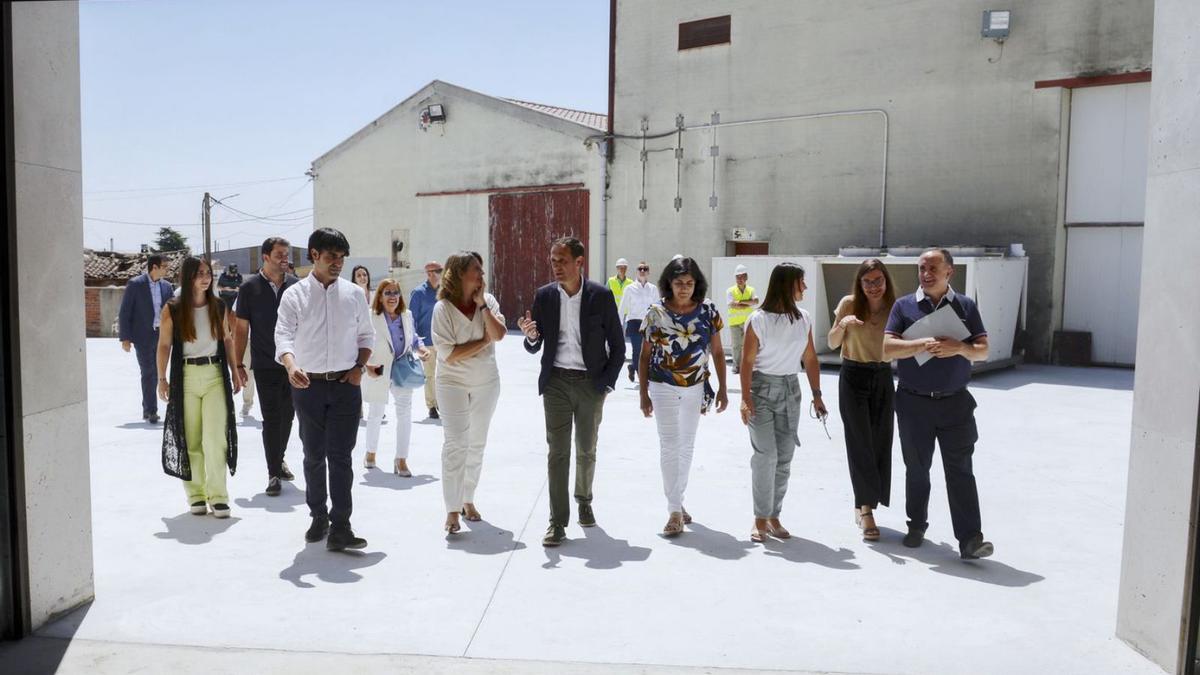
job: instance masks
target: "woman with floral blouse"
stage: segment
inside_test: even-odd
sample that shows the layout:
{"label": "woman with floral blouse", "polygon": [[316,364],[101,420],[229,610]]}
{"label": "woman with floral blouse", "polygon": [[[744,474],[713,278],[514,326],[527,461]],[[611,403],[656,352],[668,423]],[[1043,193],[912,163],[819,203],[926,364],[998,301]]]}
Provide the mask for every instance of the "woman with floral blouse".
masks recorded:
{"label": "woman with floral blouse", "polygon": [[646,417],[655,416],[660,442],[660,460],[669,518],[662,532],[666,536],[677,536],[691,520],[683,506],[699,419],[711,403],[705,396],[705,386],[709,377],[708,363],[711,358],[716,368],[718,387],[715,397],[718,412],[723,412],[727,405],[725,360],[719,334],[724,324],[716,307],[707,297],[707,281],[694,259],[679,257],[667,264],[658,283],[663,302],[651,306],[642,322],[641,330],[644,336],[639,362],[641,410]]}

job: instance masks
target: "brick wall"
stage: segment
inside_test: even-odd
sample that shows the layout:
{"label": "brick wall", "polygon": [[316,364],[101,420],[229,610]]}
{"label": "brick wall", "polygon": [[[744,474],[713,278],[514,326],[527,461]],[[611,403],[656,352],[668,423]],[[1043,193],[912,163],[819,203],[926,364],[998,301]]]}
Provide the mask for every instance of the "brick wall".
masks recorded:
{"label": "brick wall", "polygon": [[99,337],[103,335],[101,315],[100,296],[100,289],[94,288],[85,288],[85,328],[87,337]]}

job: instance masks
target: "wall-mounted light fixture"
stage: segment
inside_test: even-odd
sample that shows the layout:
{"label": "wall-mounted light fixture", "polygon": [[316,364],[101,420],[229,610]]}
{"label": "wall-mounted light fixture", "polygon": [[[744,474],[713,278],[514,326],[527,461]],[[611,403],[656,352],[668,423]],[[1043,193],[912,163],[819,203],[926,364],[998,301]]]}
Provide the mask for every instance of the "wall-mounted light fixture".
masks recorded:
{"label": "wall-mounted light fixture", "polygon": [[1011,18],[1011,10],[984,10],[982,20],[982,29],[981,36],[985,38],[991,38],[1002,41],[1008,37],[1010,32]]}
{"label": "wall-mounted light fixture", "polygon": [[431,122],[442,122],[446,121],[446,113],[443,104],[433,104],[427,107],[428,117]]}

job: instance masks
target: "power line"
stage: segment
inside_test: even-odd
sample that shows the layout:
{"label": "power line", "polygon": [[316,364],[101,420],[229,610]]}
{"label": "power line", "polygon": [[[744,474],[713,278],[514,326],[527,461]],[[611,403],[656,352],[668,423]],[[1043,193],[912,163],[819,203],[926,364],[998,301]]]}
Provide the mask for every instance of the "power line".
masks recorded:
{"label": "power line", "polygon": [[[251,219],[267,222],[273,222],[280,221],[284,222],[301,220],[310,216],[308,215],[299,216],[290,218],[282,218],[278,216],[283,216],[312,211],[312,207],[308,207],[292,211],[275,214],[268,216],[260,216],[232,207],[217,199],[213,199],[212,201],[225,208],[235,213],[246,216]],[[228,222],[236,222],[234,221],[225,221]]]}
{"label": "power line", "polygon": [[178,186],[105,190],[85,191],[84,194],[105,194],[139,192],[148,192],[176,190],[233,187],[253,185],[304,179],[308,177],[303,175],[278,178],[219,184]]}
{"label": "power line", "polygon": [[[302,215],[291,218],[280,218],[274,217],[300,213],[311,210],[311,208],[300,209],[265,217],[255,216],[221,204],[227,208],[241,214],[252,217],[213,222],[213,225],[233,224],[257,221],[272,224],[286,223],[310,218],[311,214]],[[154,227],[202,227],[197,223],[159,223],[110,219],[84,216],[83,220],[114,224]],[[214,202],[221,203],[214,199]]]}

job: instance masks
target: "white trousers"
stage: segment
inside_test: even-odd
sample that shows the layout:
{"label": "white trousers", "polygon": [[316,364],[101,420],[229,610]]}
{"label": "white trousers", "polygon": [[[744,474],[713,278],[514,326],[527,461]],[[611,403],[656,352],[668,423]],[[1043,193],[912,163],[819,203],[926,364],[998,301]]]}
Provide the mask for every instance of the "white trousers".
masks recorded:
{"label": "white trousers", "polygon": [[444,500],[447,512],[458,512],[465,503],[473,503],[475,490],[479,482],[488,429],[498,401],[500,386],[499,380],[469,388],[446,383],[439,379],[436,385],[436,396],[444,434],[442,458],[442,479]]}
{"label": "white trousers", "polygon": [[660,460],[664,491],[667,500],[669,513],[682,511],[684,494],[687,486],[693,455],[695,439],[703,403],[704,389],[703,385],[680,387],[657,382],[648,382],[648,393],[653,405],[653,412],[660,441]]}
{"label": "white trousers", "polygon": [[[390,385],[389,387],[395,410],[395,426],[396,434],[395,459],[407,459],[411,436],[412,401],[413,390]],[[367,452],[374,453],[379,449],[380,432],[383,418],[386,408],[386,403],[370,403],[366,431],[366,446]]]}

